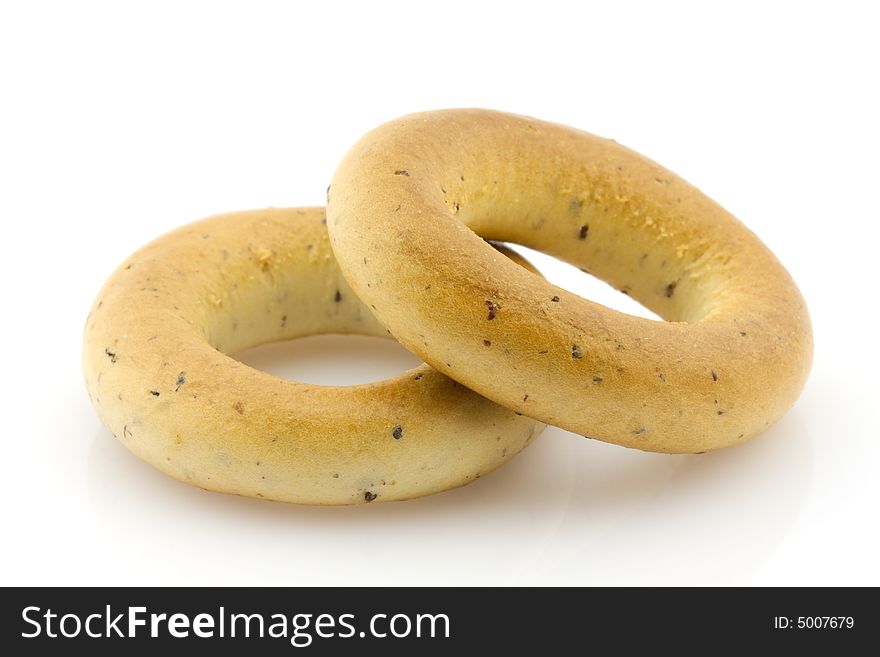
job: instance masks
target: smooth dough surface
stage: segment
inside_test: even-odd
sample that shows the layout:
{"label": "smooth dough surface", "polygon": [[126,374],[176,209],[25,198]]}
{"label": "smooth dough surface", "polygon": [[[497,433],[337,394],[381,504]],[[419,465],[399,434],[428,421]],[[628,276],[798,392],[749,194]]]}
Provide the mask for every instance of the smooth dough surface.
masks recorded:
{"label": "smooth dough surface", "polygon": [[[182,227],[155,240],[127,259],[105,284],[92,307],[84,332],[83,367],[89,396],[102,421],[129,450],[172,477],[207,489],[281,501],[314,504],[349,504],[416,497],[463,485],[496,468],[521,450],[540,432],[544,425],[491,402],[425,365],[378,383],[341,387],[310,385],[277,378],[226,356],[262,343],[324,333],[351,333],[387,337],[387,332],[351,290],[340,273],[329,245],[323,208],[269,209],[220,215]],[[508,259],[493,250],[499,262]]]}
{"label": "smooth dough surface", "polygon": [[[375,306],[375,315],[401,341],[431,365],[496,402],[546,422],[593,438],[651,451],[700,452],[742,442],[764,430],[794,403],[807,378],[812,356],[812,333],[806,305],[790,275],[762,242],[732,215],[671,171],[613,141],[564,126],[487,110],[448,110],[409,115],[372,130],[351,149],[338,168],[328,192],[328,221],[332,245],[344,275],[359,296]],[[633,297],[667,321],[661,322],[626,315],[574,295],[505,262],[495,262],[483,238],[524,244],[576,265]]]}

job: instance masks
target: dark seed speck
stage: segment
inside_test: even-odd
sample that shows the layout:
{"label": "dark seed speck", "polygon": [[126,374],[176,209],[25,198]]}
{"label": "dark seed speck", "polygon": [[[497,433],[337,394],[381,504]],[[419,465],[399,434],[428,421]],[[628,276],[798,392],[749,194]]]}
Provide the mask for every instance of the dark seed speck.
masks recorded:
{"label": "dark seed speck", "polygon": [[485,300],[485,304],[488,310],[487,320],[493,320],[497,316],[497,312],[499,307],[494,301],[490,300]]}

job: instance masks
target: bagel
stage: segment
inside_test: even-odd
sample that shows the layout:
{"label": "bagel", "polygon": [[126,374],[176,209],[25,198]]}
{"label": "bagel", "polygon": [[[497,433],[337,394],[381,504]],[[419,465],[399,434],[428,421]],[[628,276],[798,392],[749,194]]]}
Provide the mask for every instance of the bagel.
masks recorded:
{"label": "bagel", "polygon": [[544,426],[493,403],[424,365],[382,382],[342,387],[311,385],[278,378],[249,367],[227,355],[262,343],[324,333],[351,333],[388,337],[386,331],[343,280],[329,246],[323,209],[270,209],[221,215],[190,224],[161,237],[136,252],[108,279],[93,305],[84,333],[83,364],[86,386],[99,418],[130,451],[160,470],[180,480],[210,490],[295,503],[346,504],[407,499],[463,485],[496,468],[526,446]]}
{"label": "bagel", "polygon": [[[612,443],[654,452],[701,452],[740,443],[766,429],[794,403],[805,382],[812,360],[812,333],[806,305],[793,280],[769,249],[737,219],[674,173],[617,143],[569,127],[487,110],[446,110],[411,115],[390,122],[365,135],[342,159],[328,191],[328,226],[334,251],[344,276],[395,337],[435,368],[494,401],[552,425]],[[627,315],[576,296],[493,256],[483,238],[522,244],[570,262],[623,291],[667,321],[656,321]]]}

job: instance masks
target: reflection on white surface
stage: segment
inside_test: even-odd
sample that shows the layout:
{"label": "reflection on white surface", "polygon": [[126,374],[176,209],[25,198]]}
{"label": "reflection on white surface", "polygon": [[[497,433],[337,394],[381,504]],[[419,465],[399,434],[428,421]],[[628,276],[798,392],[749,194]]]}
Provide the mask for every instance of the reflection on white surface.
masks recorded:
{"label": "reflection on white surface", "polygon": [[403,502],[347,507],[311,507],[290,505],[212,493],[177,482],[136,459],[104,429],[97,430],[89,458],[90,501],[100,528],[115,551],[140,564],[144,583],[165,582],[210,584],[317,585],[342,584],[487,584],[507,582],[524,567],[537,562],[548,538],[554,535],[566,509],[574,478],[573,441],[560,441],[549,450],[532,447],[500,469],[463,488],[434,496]]}
{"label": "reflection on white surface", "polygon": [[[211,493],[177,482],[138,460],[96,423],[87,460],[88,500],[104,545],[140,583],[325,585],[332,584],[518,584],[733,583],[746,580],[778,547],[804,502],[812,468],[811,440],[796,410],[761,438],[738,448],[698,456],[650,454],[598,443],[552,427],[511,463],[464,488],[413,501],[352,507],[302,507]],[[374,380],[411,367],[415,358],[394,343],[373,339],[328,337],[271,346],[245,356],[248,362],[278,374],[325,384]],[[381,344],[384,370],[377,377],[358,340]],[[348,369],[353,357],[360,359],[370,379],[358,368]],[[112,584],[112,571],[96,575]]]}
{"label": "reflection on white surface", "polygon": [[796,411],[760,437],[737,448],[701,455],[666,456],[625,451],[610,445],[597,446],[590,457],[584,452],[578,460],[570,500],[555,543],[522,578],[521,584],[671,585],[730,584],[745,582],[784,539],[805,502],[809,490],[812,467],[811,438]]}

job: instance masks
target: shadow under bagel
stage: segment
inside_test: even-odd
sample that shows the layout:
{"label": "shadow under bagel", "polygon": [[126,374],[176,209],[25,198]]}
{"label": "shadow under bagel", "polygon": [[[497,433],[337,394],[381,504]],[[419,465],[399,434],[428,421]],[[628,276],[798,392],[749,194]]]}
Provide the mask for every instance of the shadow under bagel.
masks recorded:
{"label": "shadow under bagel", "polygon": [[[321,508],[215,495],[172,480],[131,455],[101,427],[97,427],[88,452],[86,476],[91,507],[109,547],[120,557],[141,564],[142,584],[170,579],[189,584],[324,585],[328,584],[405,585],[416,575],[427,584],[489,585],[549,582],[557,585],[617,582],[628,572],[627,581],[742,583],[778,546],[795,520],[808,492],[813,464],[809,437],[795,411],[765,436],[739,449],[696,455],[665,455],[622,450],[552,428],[523,455],[471,485],[400,504]],[[233,572],[224,566],[242,554],[261,554]],[[754,474],[745,482],[740,475],[744,469]],[[204,551],[205,540],[215,547]]]}

